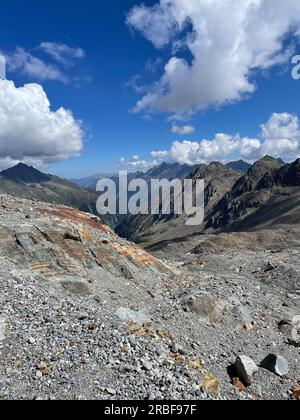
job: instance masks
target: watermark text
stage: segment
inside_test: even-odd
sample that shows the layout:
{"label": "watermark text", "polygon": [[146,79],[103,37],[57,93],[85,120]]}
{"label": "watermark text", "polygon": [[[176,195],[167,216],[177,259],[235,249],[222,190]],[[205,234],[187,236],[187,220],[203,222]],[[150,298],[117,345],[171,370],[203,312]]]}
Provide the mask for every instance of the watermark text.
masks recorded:
{"label": "watermark text", "polygon": [[97,210],[100,215],[129,215],[177,215],[186,215],[186,226],[192,226],[202,225],[204,219],[204,193],[205,185],[204,180],[182,179],[177,179],[170,181],[166,179],[159,180],[155,179],[148,181],[140,178],[134,179],[128,182],[128,173],[124,171],[119,173],[118,181],[117,182],[112,179],[103,179],[98,182],[97,189],[101,194],[97,202]]}

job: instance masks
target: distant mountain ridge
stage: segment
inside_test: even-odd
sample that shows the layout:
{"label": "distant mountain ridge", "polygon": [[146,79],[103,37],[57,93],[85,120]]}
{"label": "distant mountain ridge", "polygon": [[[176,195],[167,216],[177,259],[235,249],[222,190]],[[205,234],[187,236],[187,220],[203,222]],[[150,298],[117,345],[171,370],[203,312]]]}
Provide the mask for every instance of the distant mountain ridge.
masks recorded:
{"label": "distant mountain ridge", "polygon": [[[239,161],[235,161],[227,163],[226,166],[235,170],[245,173],[247,173],[249,169],[250,169],[252,165],[250,163],[246,162],[243,160],[237,160]],[[285,162],[280,158],[279,158],[275,160],[281,165],[285,165]]]}
{"label": "distant mountain ridge", "polygon": [[250,168],[251,166],[252,165],[242,160],[240,160],[238,161],[229,162],[226,166],[237,171],[242,171],[240,172],[246,173]]}
{"label": "distant mountain ridge", "polygon": [[172,180],[176,178],[181,179],[186,177],[190,175],[199,165],[189,165],[177,163],[167,163],[165,162],[160,165],[156,166],[145,173],[145,178],[156,178]]}
{"label": "distant mountain ridge", "polygon": [[[172,180],[176,178],[183,178],[188,176],[198,165],[188,165],[177,163],[169,163],[163,162],[163,163],[152,168],[145,172],[138,171],[128,173],[128,179],[132,180],[133,179],[139,178],[147,180],[160,178],[161,179],[165,179]],[[89,177],[78,179],[71,179],[70,181],[81,186],[81,187],[90,189],[96,191],[96,186],[99,180],[105,178],[112,179],[117,182],[118,174],[102,174],[97,174]]]}
{"label": "distant mountain ridge", "polygon": [[112,178],[117,175],[113,174],[110,174],[100,173],[102,174],[98,174],[82,178],[78,179],[70,179],[69,181],[82,187],[82,188],[89,189],[94,191],[96,190],[96,186],[99,180],[105,178]]}
{"label": "distant mountain ridge", "polygon": [[[128,174],[129,181],[141,176],[150,185],[151,179],[162,179],[187,178],[194,180],[205,179],[205,220],[202,226],[186,226],[187,215],[139,215],[135,216],[123,215],[104,216],[100,218],[120,235],[149,247],[159,243],[180,240],[204,233],[215,233],[219,232],[256,230],[265,227],[284,225],[300,224],[300,159],[290,164],[283,164],[281,160],[275,159],[267,156],[256,162],[245,172],[231,168],[232,164],[224,165],[218,162],[193,166],[164,163],[144,173],[139,172]],[[55,176],[43,173],[34,168],[23,164],[13,167],[0,173],[0,193],[24,198],[70,206],[86,212],[97,214],[96,203],[99,195],[95,192]],[[119,180],[116,176],[111,178],[117,183],[117,192]],[[245,163],[239,161],[239,166]]]}
{"label": "distant mountain ridge", "polygon": [[41,201],[66,205],[91,213],[96,213],[96,207],[97,195],[75,184],[52,175],[45,174],[30,166],[21,163],[11,168],[0,172],[0,193],[16,196],[21,198],[34,199]]}

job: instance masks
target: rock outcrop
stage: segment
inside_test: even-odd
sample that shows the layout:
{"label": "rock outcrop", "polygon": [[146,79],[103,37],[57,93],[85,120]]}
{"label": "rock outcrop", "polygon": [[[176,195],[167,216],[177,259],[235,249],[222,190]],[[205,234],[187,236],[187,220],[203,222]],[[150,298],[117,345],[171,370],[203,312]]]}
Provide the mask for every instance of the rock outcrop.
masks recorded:
{"label": "rock outcrop", "polygon": [[247,174],[240,178],[233,187],[221,200],[215,207],[210,215],[206,225],[206,229],[233,231],[257,230],[268,227],[299,224],[300,192],[299,188],[300,184],[300,159],[291,164],[285,165],[280,164],[276,159],[267,156],[257,162],[248,170]]}

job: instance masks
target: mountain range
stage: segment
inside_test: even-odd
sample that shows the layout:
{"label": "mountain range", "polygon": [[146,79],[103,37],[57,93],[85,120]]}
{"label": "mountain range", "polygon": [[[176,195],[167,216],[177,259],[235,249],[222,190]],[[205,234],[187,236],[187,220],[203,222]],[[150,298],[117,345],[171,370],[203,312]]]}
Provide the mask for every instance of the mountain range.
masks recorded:
{"label": "mountain range", "polygon": [[292,226],[300,223],[300,184],[299,180],[300,174],[300,160],[290,164],[283,164],[281,160],[267,156],[250,166],[246,173],[232,169],[229,164],[225,166],[215,161],[209,165],[200,165],[188,176],[193,179],[205,179],[205,220],[202,226],[186,226],[187,216],[172,215],[167,217],[163,215],[157,216],[145,216],[141,215],[127,218],[116,229],[117,233],[141,244],[150,249],[159,246],[164,246],[170,242],[186,240],[193,237],[208,233],[247,231],[257,231],[264,228],[272,229],[282,226]]}
{"label": "mountain range", "polygon": [[[203,226],[187,227],[185,223],[187,219],[186,215],[172,215],[168,216],[162,215],[150,215],[130,216],[117,227],[116,231],[119,235],[124,236],[134,241],[147,244],[158,241],[174,239],[199,232],[203,231]],[[230,189],[233,185],[243,174],[217,162],[213,162],[209,165],[202,164],[194,167],[187,177],[194,180],[199,179],[204,179],[206,187],[205,190],[205,206],[206,212],[209,212],[217,203]]]}
{"label": "mountain range", "polygon": [[[286,165],[268,155],[249,167],[246,172],[218,162],[191,167],[165,163],[145,173],[129,173],[129,180],[142,176],[148,184],[154,178],[184,178],[205,180],[205,220],[201,226],[186,226],[187,215],[132,216],[124,215],[96,217],[97,194],[92,190],[21,164],[0,173],[0,349],[0,366],[11,366],[0,370],[0,399],[97,399],[116,398],[148,400],[241,399],[262,400],[262,392],[265,399],[290,399],[297,395],[300,381],[298,361],[300,341],[295,331],[298,327],[300,271],[299,266],[300,232],[300,159]],[[244,359],[258,374],[243,385],[245,369],[240,366]]]}
{"label": "mountain range", "polygon": [[[192,165],[182,165],[178,163],[169,163],[163,162],[163,163],[154,167],[150,169],[146,172],[136,171],[138,172],[129,173],[128,176],[129,181],[133,179],[140,178],[147,180],[160,178],[161,179],[166,179],[171,180],[177,178],[182,178],[188,176],[198,165],[190,166]],[[79,185],[84,188],[90,189],[94,191],[96,190],[96,186],[99,180],[104,178],[113,179],[118,183],[118,174],[97,174],[89,177],[78,179],[70,179],[71,182]]]}
{"label": "mountain range", "polygon": [[[224,165],[218,162],[193,166],[165,163],[151,169],[145,173],[140,172],[128,174],[128,179],[143,178],[148,183],[153,179],[166,179],[171,180],[176,178],[205,179],[205,222],[200,226],[186,226],[187,215],[139,215],[135,216],[125,215],[106,216],[101,219],[121,236],[144,245],[150,247],[207,233],[235,231],[256,230],[263,227],[272,227],[283,224],[290,225],[299,223],[300,195],[300,160],[290,164],[285,164],[280,160],[267,156],[252,165],[242,161],[234,162]],[[83,187],[73,182],[67,181],[55,176],[43,173],[24,164],[20,164],[0,173],[0,193],[12,195],[24,198],[70,206],[89,213],[96,214],[96,203],[98,196],[92,189],[92,185],[96,183],[96,177],[91,177],[92,182]],[[118,176],[110,176],[118,185]]]}
{"label": "mountain range", "polygon": [[[138,178],[147,179],[156,178],[172,180],[176,178],[182,178],[186,177],[196,169],[200,166],[198,165],[190,165],[175,163],[170,163],[164,162],[161,164],[153,167],[146,172],[137,171],[133,173],[129,173],[129,179]],[[116,180],[118,174],[110,174],[100,173],[91,176],[77,179],[70,179],[70,182],[77,184],[82,187],[88,189],[95,191],[98,181],[103,178],[114,179]],[[242,160],[228,162],[225,166],[239,172],[245,173],[251,168],[251,164],[247,162]],[[285,164],[282,159],[278,159],[279,164],[283,165]]]}

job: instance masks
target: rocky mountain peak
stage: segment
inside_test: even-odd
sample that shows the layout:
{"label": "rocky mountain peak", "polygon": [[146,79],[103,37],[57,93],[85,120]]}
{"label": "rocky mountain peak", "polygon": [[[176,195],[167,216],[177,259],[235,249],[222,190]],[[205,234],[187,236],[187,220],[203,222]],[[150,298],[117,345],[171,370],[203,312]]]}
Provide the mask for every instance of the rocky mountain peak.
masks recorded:
{"label": "rocky mountain peak", "polygon": [[300,166],[300,158],[298,158],[295,162],[294,164],[298,166],[299,168]]}
{"label": "rocky mountain peak", "polygon": [[171,180],[177,178],[182,178],[187,176],[192,172],[195,167],[194,166],[186,165],[182,165],[176,162],[175,163],[171,163],[163,162],[162,164],[151,169],[146,173],[144,177],[147,178],[165,178]]}
{"label": "rocky mountain peak", "polygon": [[224,167],[224,165],[222,163],[215,161],[213,163],[212,161],[209,165],[209,168],[223,169]]}
{"label": "rocky mountain peak", "polygon": [[15,166],[9,169],[5,170],[0,173],[0,176],[14,182],[23,183],[35,183],[48,182],[51,180],[51,176],[43,173],[32,167],[22,163],[20,163]]}
{"label": "rocky mountain peak", "polygon": [[219,162],[212,162],[208,165],[204,164],[198,166],[192,174],[191,177],[196,178],[202,178],[206,180],[207,181],[213,178],[228,177],[234,177],[238,178],[240,176],[239,172],[232,169],[226,166]]}
{"label": "rocky mountain peak", "polygon": [[275,177],[275,181],[280,184],[284,186],[300,186],[300,159],[297,159],[296,161],[291,164],[281,166],[279,170],[276,172]]}
{"label": "rocky mountain peak", "polygon": [[250,169],[251,165],[248,163],[242,160],[237,160],[239,161],[229,162],[226,166],[228,167],[235,170],[245,173]]}
{"label": "rocky mountain peak", "polygon": [[248,173],[247,173],[249,177],[253,177],[254,179],[258,179],[263,177],[266,173],[272,170],[280,168],[280,164],[277,159],[272,158],[274,157],[269,156],[265,156],[254,164],[249,170]]}

